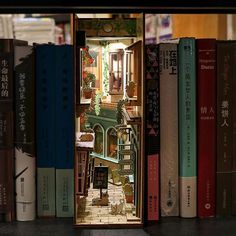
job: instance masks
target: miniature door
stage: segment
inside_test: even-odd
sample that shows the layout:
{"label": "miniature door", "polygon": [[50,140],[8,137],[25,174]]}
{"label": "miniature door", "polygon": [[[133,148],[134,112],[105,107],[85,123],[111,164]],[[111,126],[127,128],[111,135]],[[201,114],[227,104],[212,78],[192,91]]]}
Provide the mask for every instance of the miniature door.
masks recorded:
{"label": "miniature door", "polygon": [[113,95],[114,94],[123,94],[123,55],[124,53],[122,49],[117,49],[117,51],[110,52],[109,55],[109,94]]}

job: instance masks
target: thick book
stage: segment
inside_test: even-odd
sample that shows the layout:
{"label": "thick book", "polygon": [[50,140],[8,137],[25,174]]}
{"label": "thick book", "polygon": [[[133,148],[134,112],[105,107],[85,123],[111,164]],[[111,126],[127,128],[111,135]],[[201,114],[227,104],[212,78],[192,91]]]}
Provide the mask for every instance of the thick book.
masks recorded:
{"label": "thick book", "polygon": [[234,41],[218,41],[217,44],[217,175],[217,192],[216,199],[217,197],[216,214],[219,215],[231,215],[232,187],[232,166],[233,144],[233,93],[232,85],[233,87],[235,61],[234,60],[234,54],[236,42]]}
{"label": "thick book", "polygon": [[15,46],[15,54],[14,58],[15,72],[15,76],[14,80],[15,84],[15,152],[15,178],[16,200],[16,220],[23,221],[34,220],[36,215],[36,204],[35,159],[35,81],[34,50],[32,46]]}
{"label": "thick book", "polygon": [[197,213],[196,211],[197,195],[197,188],[196,147],[196,69],[195,46],[195,38],[181,38],[179,42],[178,54],[179,54],[179,100],[179,140],[180,174],[180,216],[188,218],[192,217],[196,217]]}
{"label": "thick book", "polygon": [[146,165],[147,174],[146,178],[147,194],[145,206],[146,212],[146,217],[147,221],[155,221],[159,220],[159,202],[160,198],[159,193],[159,164],[160,142],[160,138],[159,115],[159,78],[158,49],[158,45],[147,45],[145,49],[145,90],[146,96],[145,117],[146,115],[145,124],[145,129],[146,137],[145,141]]}
{"label": "thick book", "polygon": [[27,45],[27,42],[18,40],[10,39],[0,39],[0,80],[0,163],[1,161],[0,170],[0,216],[7,221],[11,221],[15,217],[14,198],[14,114],[14,107],[13,103],[14,97],[14,48],[15,45]]}
{"label": "thick book", "polygon": [[37,146],[36,150],[37,162],[37,215],[40,217],[53,217],[56,215],[55,204],[55,139],[55,77],[56,70],[55,55],[55,46],[51,45],[37,45],[36,48],[36,140]]}
{"label": "thick book", "polygon": [[197,204],[198,217],[211,217],[215,216],[216,198],[215,200],[216,178],[216,40],[214,39],[196,39],[197,73],[197,145],[198,174],[197,187],[198,191]]}
{"label": "thick book", "polygon": [[[232,207],[232,215],[236,215],[236,188],[233,186],[236,186],[236,145],[234,145],[233,144],[232,169]],[[236,92],[235,94],[236,88],[236,68],[234,65],[233,70],[233,74],[234,72],[233,79],[233,86],[232,84],[233,90],[233,111],[233,143],[235,144],[236,142],[236,104]],[[233,62],[236,63],[236,49],[234,45],[235,50],[234,48],[233,53]]]}
{"label": "thick book", "polygon": [[179,216],[179,182],[178,137],[178,51],[178,40],[174,41],[165,43],[160,43],[159,46],[160,84],[160,183],[161,205],[161,216]]}
{"label": "thick book", "polygon": [[60,114],[55,116],[55,137],[54,141],[55,145],[55,157],[56,179],[56,217],[73,217],[74,213],[74,173],[73,169],[74,163],[74,135],[75,137],[74,128],[74,96],[73,87],[74,83],[73,72],[73,47],[70,45],[62,45],[60,46],[55,46],[55,60],[56,66],[55,77],[55,114]]}

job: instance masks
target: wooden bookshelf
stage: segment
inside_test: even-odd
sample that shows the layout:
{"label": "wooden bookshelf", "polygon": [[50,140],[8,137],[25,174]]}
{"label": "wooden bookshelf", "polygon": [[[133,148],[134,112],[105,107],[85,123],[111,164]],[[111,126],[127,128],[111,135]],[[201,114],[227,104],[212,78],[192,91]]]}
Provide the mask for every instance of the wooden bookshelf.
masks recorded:
{"label": "wooden bookshelf", "polygon": [[173,38],[186,37],[186,36],[190,37],[203,38],[215,38],[223,40],[227,38],[227,18],[226,14],[173,14],[172,17],[173,23],[172,27],[173,31]]}

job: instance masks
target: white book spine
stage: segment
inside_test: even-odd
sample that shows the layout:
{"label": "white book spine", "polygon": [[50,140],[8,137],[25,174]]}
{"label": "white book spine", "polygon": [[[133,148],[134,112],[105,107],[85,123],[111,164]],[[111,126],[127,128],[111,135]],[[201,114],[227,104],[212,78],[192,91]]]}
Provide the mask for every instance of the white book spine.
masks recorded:
{"label": "white book spine", "polygon": [[159,54],[160,76],[160,157],[161,189],[161,216],[179,216],[179,197],[178,174],[178,105],[178,83],[177,50],[177,43],[161,43],[159,47]]}

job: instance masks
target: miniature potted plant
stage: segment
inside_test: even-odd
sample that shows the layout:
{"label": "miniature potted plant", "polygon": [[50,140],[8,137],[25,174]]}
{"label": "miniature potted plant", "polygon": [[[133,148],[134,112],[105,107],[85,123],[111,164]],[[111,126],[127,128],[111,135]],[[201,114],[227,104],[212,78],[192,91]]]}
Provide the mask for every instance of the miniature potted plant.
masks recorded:
{"label": "miniature potted plant", "polygon": [[128,85],[126,87],[126,92],[128,97],[131,98],[134,96],[136,83],[134,81],[130,81]]}
{"label": "miniature potted plant", "polygon": [[85,67],[90,66],[92,63],[93,65],[94,60],[90,53],[89,52],[89,48],[88,46],[84,48],[83,47],[82,58],[82,87],[83,95],[85,98],[86,99],[90,99],[92,95],[92,91],[93,91],[92,87],[95,83],[96,78],[94,74],[86,70]]}
{"label": "miniature potted plant", "polygon": [[86,98],[84,99],[88,99],[92,97],[92,90],[93,92],[92,86],[95,82],[95,76],[94,74],[87,71],[83,71],[83,75],[82,86],[83,96]]}

